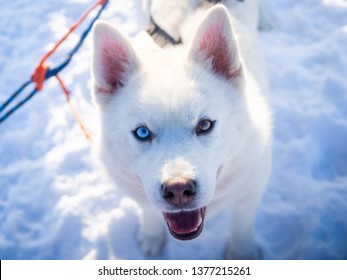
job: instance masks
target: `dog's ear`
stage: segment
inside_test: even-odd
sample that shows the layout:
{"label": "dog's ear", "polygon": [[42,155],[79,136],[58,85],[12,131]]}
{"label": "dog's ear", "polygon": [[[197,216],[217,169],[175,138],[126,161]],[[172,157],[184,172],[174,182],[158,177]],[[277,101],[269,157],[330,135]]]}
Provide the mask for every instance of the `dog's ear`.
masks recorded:
{"label": "dog's ear", "polygon": [[94,88],[96,101],[99,103],[105,103],[121,88],[126,84],[131,74],[137,70],[139,66],[139,60],[128,40],[113,26],[105,22],[100,21],[95,24],[93,29],[94,45],[92,67],[92,73],[94,80]]}
{"label": "dog's ear", "polygon": [[214,73],[227,79],[237,84],[240,82],[243,75],[242,67],[239,55],[238,46],[234,38],[231,26],[231,23],[228,12],[223,5],[217,5],[210,9],[198,28],[192,42],[188,55],[190,60],[201,65]]}

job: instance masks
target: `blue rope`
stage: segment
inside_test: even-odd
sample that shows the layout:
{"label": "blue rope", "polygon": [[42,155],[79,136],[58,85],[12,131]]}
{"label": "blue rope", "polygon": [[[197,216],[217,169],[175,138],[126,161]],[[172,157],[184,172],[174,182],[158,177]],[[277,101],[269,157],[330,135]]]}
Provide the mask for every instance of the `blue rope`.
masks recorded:
{"label": "blue rope", "polygon": [[[99,10],[96,16],[93,18],[88,26],[81,36],[80,39],[72,50],[68,54],[66,60],[56,67],[52,69],[48,68],[46,73],[45,80],[57,75],[61,71],[69,64],[73,57],[82,45],[85,39],[91,30],[96,20],[98,19],[108,3],[108,0],[106,0]],[[35,96],[38,91],[35,89],[22,100],[15,105],[6,112],[0,117],[0,125],[11,115],[15,112],[26,103],[34,96]],[[30,80],[26,82],[15,92],[0,106],[0,113],[20,95],[23,91],[32,81]]]}
{"label": "blue rope", "polygon": [[8,117],[16,111],[28,101],[38,92],[35,88],[34,90],[21,101],[14,106],[9,110],[2,116],[0,118],[0,124],[4,122]]}
{"label": "blue rope", "polygon": [[31,80],[30,80],[26,82],[14,93],[0,106],[0,113],[17,97],[31,82]]}
{"label": "blue rope", "polygon": [[62,63],[60,65],[53,69],[48,69],[47,73],[46,74],[45,80],[50,78],[50,77],[54,76],[64,69],[70,62],[75,53],[77,52],[83,43],[88,34],[92,28],[95,22],[100,16],[105,7],[108,2],[109,1],[106,1],[101,8],[97,14],[90,23],[86,30],[83,32],[81,36],[79,41],[67,56],[67,59]]}

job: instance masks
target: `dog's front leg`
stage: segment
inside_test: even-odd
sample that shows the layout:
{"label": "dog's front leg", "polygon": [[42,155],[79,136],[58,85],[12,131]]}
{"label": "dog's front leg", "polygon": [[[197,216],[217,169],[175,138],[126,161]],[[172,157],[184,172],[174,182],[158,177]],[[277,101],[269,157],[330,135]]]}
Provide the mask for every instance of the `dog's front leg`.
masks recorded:
{"label": "dog's front leg", "polygon": [[256,211],[259,203],[260,195],[256,195],[252,194],[251,197],[248,197],[242,200],[237,201],[231,208],[231,225],[229,241],[225,256],[226,259],[260,259],[260,249],[255,242],[253,230]]}
{"label": "dog's front leg", "polygon": [[147,208],[142,208],[142,212],[140,216],[138,237],[141,249],[147,255],[153,256],[159,254],[162,250],[165,244],[166,238],[166,234],[164,221],[161,213],[157,210],[151,207],[145,207]]}

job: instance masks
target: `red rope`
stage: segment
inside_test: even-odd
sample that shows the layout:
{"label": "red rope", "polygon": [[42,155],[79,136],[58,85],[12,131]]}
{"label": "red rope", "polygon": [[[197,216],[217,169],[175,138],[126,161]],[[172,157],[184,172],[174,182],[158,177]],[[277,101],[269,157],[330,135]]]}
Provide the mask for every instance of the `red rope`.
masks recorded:
{"label": "red rope", "polygon": [[58,74],[56,77],[66,97],[66,100],[68,104],[69,105],[76,122],[80,127],[84,135],[88,140],[92,142],[92,139],[91,134],[86,127],[83,122],[78,112],[71,102],[70,97],[70,92],[66,87],[63,81]]}
{"label": "red rope", "polygon": [[87,17],[98,5],[100,5],[104,4],[105,0],[99,0],[82,15],[70,28],[60,40],[53,46],[51,50],[46,53],[42,58],[39,65],[43,65],[47,58],[51,56],[56,50],[66,39]]}
{"label": "red rope", "polygon": [[36,83],[36,90],[38,91],[42,90],[46,75],[48,68],[48,64],[43,61],[37,66],[37,67],[31,77],[32,82]]}
{"label": "red rope", "polygon": [[[58,48],[77,27],[81,25],[81,24],[87,17],[97,6],[105,4],[106,0],[99,0],[87,10],[70,28],[65,34],[41,59],[39,64],[36,68],[31,77],[32,82],[36,83],[36,90],[38,91],[42,90],[48,68],[46,61]],[[56,77],[61,87],[65,94],[68,103],[71,109],[76,121],[81,128],[86,138],[91,141],[91,135],[84,125],[82,120],[77,111],[70,101],[70,93],[67,89],[61,78],[57,74]]]}

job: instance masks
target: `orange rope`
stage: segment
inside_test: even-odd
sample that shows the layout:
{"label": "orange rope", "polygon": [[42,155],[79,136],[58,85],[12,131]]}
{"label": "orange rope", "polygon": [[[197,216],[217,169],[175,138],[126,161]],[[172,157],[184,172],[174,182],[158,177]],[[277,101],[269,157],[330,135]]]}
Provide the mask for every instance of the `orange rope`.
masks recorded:
{"label": "orange rope", "polygon": [[86,18],[97,6],[101,4],[101,5],[104,4],[105,0],[99,0],[90,8],[74,23],[63,37],[54,45],[52,49],[45,54],[42,58],[39,65],[42,65],[48,57],[50,57],[56,50],[66,39]]}
{"label": "orange rope", "polygon": [[102,5],[107,1],[105,0],[99,0],[90,8],[75,22],[61,39],[53,46],[51,50],[46,53],[41,59],[39,64],[36,68],[34,72],[31,77],[32,81],[36,83],[36,90],[39,91],[43,88],[44,78],[45,78],[48,67],[48,66],[45,62],[57,49],[66,39],[87,17],[98,5]]}
{"label": "orange rope", "polygon": [[46,75],[48,68],[48,64],[43,61],[37,66],[37,67],[31,77],[32,82],[36,83],[36,90],[38,91],[42,90]]}
{"label": "orange rope", "polygon": [[66,87],[63,81],[58,74],[56,77],[66,97],[67,102],[69,105],[73,115],[76,121],[80,127],[85,136],[88,140],[92,142],[92,139],[91,134],[85,126],[78,112],[75,108],[71,102],[70,97],[70,93],[68,89]]}
{"label": "orange rope", "polygon": [[[99,0],[91,7],[76,21],[59,41],[53,46],[51,50],[46,53],[41,59],[39,64],[36,68],[31,77],[32,82],[36,83],[36,90],[38,91],[42,90],[48,68],[46,61],[57,49],[66,39],[87,17],[97,6],[105,4],[106,0]],[[82,120],[77,111],[70,101],[70,94],[60,76],[56,75],[56,77],[66,97],[66,99],[70,107],[76,121],[82,130],[86,138],[90,141],[92,141],[90,132],[86,128]]]}

